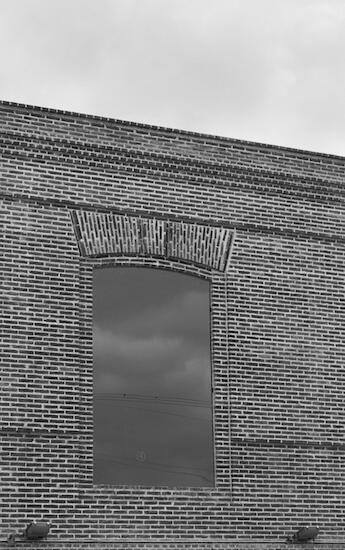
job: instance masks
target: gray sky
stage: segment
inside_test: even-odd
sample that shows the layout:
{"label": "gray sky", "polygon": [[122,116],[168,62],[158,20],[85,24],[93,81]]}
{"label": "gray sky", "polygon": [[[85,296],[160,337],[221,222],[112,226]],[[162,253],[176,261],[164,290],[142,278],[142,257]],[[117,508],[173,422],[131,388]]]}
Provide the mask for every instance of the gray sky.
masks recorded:
{"label": "gray sky", "polygon": [[249,140],[345,155],[345,0],[0,0],[0,99],[20,102]]}

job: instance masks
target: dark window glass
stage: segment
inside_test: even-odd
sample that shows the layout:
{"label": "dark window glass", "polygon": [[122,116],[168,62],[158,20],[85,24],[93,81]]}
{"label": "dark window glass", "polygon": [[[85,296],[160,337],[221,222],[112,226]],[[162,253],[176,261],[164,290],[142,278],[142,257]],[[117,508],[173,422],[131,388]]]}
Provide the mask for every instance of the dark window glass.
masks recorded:
{"label": "dark window glass", "polygon": [[211,386],[209,306],[209,283],[202,279],[169,271],[141,268],[102,268],[94,271],[94,483],[180,487],[195,486],[210,486],[214,485]]}

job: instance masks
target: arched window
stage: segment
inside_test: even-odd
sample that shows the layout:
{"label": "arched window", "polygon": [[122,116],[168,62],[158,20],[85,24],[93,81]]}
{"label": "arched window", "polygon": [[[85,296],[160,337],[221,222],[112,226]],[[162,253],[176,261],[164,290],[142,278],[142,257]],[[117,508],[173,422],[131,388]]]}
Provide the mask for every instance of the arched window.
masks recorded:
{"label": "arched window", "polygon": [[132,267],[108,267],[94,270],[93,290],[94,410],[94,483],[101,484],[184,487],[214,486],[214,475],[211,371],[210,354],[210,318],[209,281],[197,277],[160,269]]}

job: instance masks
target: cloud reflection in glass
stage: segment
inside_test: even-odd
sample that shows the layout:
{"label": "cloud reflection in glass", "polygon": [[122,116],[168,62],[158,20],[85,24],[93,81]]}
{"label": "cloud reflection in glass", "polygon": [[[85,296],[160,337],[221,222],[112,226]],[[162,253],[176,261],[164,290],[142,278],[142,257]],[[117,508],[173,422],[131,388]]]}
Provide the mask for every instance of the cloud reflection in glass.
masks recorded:
{"label": "cloud reflection in glass", "polygon": [[209,300],[209,283],[202,279],[183,274],[155,269],[114,267],[98,269],[94,272],[94,468],[94,482],[100,484],[183,487],[214,486],[210,349]]}

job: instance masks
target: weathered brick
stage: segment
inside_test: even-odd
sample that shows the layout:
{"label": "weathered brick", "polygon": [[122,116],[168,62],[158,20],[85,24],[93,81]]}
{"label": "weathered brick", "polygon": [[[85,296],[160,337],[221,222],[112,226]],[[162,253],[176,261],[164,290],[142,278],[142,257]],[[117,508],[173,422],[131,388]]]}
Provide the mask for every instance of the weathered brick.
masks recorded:
{"label": "weathered brick", "polygon": [[[1,263],[3,276],[1,382],[2,485],[1,538],[21,530],[33,519],[51,521],[52,527],[47,542],[21,544],[21,548],[185,550],[278,550],[286,547],[286,538],[304,524],[320,525],[320,536],[308,548],[340,550],[345,545],[344,506],[345,449],[344,402],[344,329],[345,201],[344,158],[4,102],[0,102],[1,197],[4,226]],[[92,364],[92,270],[110,265],[159,267],[206,278],[211,282],[211,331],[214,390],[214,431],[216,482],[215,488],[109,487],[93,485]]]}

